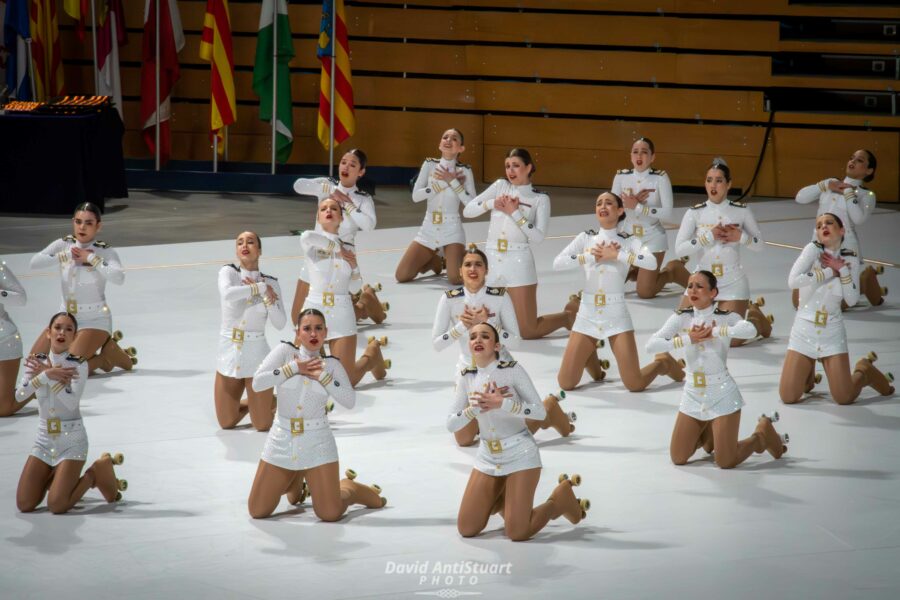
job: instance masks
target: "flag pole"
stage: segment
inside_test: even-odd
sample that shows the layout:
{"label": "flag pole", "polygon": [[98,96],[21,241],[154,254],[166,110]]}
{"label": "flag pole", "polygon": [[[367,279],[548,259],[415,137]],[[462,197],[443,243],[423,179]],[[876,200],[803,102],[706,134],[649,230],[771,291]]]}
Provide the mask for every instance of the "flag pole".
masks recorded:
{"label": "flag pole", "polygon": [[213,173],[218,173],[218,133],[214,133],[213,154]]}
{"label": "flag pole", "polygon": [[91,27],[92,35],[93,57],[94,80],[95,84],[95,95],[99,95],[100,90],[98,58],[96,21],[95,0],[91,0],[91,4],[90,8],[91,12]]}
{"label": "flag pole", "polygon": [[160,141],[160,2],[163,0],[156,0],[155,5],[155,104],[156,108],[155,117],[155,170],[160,172],[161,166]]}
{"label": "flag pole", "polygon": [[26,38],[27,70],[29,76],[32,99],[34,101],[40,101],[37,97],[36,86],[34,75],[34,71],[32,49],[32,38]]}
{"label": "flag pole", "polygon": [[272,132],[272,139],[271,144],[272,148],[271,159],[271,175],[276,173],[277,122],[277,94],[278,60],[278,0],[273,0],[273,77],[272,112],[271,120]]}
{"label": "flag pole", "polygon": [[331,50],[330,97],[330,104],[329,147],[329,177],[333,177],[334,163],[334,143],[335,97],[336,38],[336,24],[337,0],[332,5]]}
{"label": "flag pole", "polygon": [[229,159],[229,126],[226,125],[224,128],[224,160],[227,162]]}

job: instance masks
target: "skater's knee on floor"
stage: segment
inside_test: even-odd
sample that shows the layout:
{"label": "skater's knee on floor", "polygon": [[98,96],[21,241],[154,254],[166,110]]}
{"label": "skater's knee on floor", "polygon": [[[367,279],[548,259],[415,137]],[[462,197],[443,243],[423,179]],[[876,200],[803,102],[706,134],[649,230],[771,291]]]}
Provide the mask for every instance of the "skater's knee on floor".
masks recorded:
{"label": "skater's knee on floor", "polygon": [[841,394],[837,395],[833,394],[833,398],[837,404],[846,406],[854,403],[857,397],[854,397],[850,394]]}
{"label": "skater's knee on floor", "polygon": [[722,469],[729,469],[734,468],[737,464],[737,457],[733,454],[729,452],[715,451],[714,459],[717,466]]}
{"label": "skater's knee on floor", "polygon": [[570,391],[574,390],[577,386],[579,382],[576,378],[560,374],[558,377],[558,383],[561,389],[565,391]]}
{"label": "skater's knee on floor", "polygon": [[313,507],[315,513],[320,520],[327,522],[334,522],[340,520],[344,513],[343,507],[333,506],[317,507],[314,503]]}
{"label": "skater's knee on floor", "polygon": [[631,392],[639,392],[643,390],[647,387],[647,384],[643,382],[641,378],[632,376],[623,376],[622,379],[623,383],[627,389]]}
{"label": "skater's knee on floor", "polygon": [[686,465],[693,453],[688,454],[687,452],[670,451],[670,457],[674,465],[679,466]]}
{"label": "skater's knee on floor", "polygon": [[460,521],[458,524],[458,531],[462,537],[466,537],[468,538],[477,536],[482,532],[486,524],[487,523],[478,523],[464,522]]}
{"label": "skater's knee on floor", "polygon": [[48,508],[52,514],[63,514],[69,511],[71,507],[68,497],[61,495],[63,494],[56,495],[51,493],[48,498]]}
{"label": "skater's knee on floor", "polygon": [[780,394],[781,401],[785,404],[794,404],[798,403],[802,401],[802,392],[789,392],[782,391]]}

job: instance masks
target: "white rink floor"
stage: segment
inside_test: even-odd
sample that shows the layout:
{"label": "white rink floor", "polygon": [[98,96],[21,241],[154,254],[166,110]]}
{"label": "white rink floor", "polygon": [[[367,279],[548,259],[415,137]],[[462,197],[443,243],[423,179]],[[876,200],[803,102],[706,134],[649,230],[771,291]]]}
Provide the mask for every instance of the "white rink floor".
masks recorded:
{"label": "white rink floor", "polygon": [[[763,294],[776,318],[774,338],[732,351],[730,365],[747,402],[742,434],[752,430],[757,414],[778,409],[793,443],[781,462],[758,454],[734,471],[720,471],[701,452],[689,466],[675,468],[667,452],[681,387],[664,378],[637,395],[624,391],[613,365],[607,382],[589,385],[569,394],[564,407],[578,412],[577,434],[562,441],[551,430],[538,433],[545,470],[536,497],[546,498],[561,472],[583,474],[578,494],[593,500],[589,517],[578,526],[555,520],[530,543],[512,543],[502,536],[502,521],[494,516],[482,537],[465,540],[455,532],[456,513],[475,450],[456,448],[443,423],[451,399],[453,350],[438,356],[430,347],[431,318],[444,281],[433,277],[400,287],[392,281],[394,268],[413,228],[360,235],[361,263],[367,281],[384,283],[383,299],[392,303],[387,323],[363,328],[361,334],[389,334],[390,379],[379,383],[365,379],[354,411],[339,409],[332,415],[343,467],[355,468],[364,482],[379,482],[390,503],[384,511],[353,509],[339,524],[318,523],[308,505],[259,522],[248,518],[246,501],[265,435],[246,429],[219,431],[213,411],[212,388],[219,315],[215,272],[234,257],[232,241],[118,248],[128,272],[125,285],[108,289],[115,325],[140,352],[138,369],[90,379],[82,405],[93,459],[103,451],[123,451],[128,458],[118,473],[130,481],[124,503],[106,506],[94,490],[69,515],[18,514],[14,489],[37,427],[36,408],[0,422],[0,595],[4,598],[392,598],[476,596],[530,598],[899,598],[900,590],[900,401],[866,390],[856,405],[841,408],[831,401],[824,383],[807,403],[787,408],[778,402],[777,384],[792,316],[785,279],[797,252],[775,247],[746,255],[754,295]],[[853,311],[848,320],[851,359],[876,349],[880,368],[900,374],[900,324],[895,294],[880,308]],[[592,216],[553,219],[549,238],[538,249],[541,312],[556,311],[580,284],[579,272],[553,273],[551,260],[575,232],[596,226]],[[58,304],[59,286],[56,273],[28,273],[26,255],[3,256],[28,290],[29,306],[8,309],[22,331],[27,348]],[[811,209],[785,201],[753,205],[766,240],[803,245],[812,232]],[[556,391],[555,377],[567,336],[562,331],[545,340],[527,342],[514,354],[531,375],[542,395]],[[866,256],[900,262],[900,212],[880,210],[862,229]],[[280,277],[289,304],[299,266],[299,238],[265,238],[262,270]],[[652,301],[629,299],[641,350],[678,301],[675,289]],[[467,562],[507,566],[491,576],[435,578],[437,562],[449,569]],[[881,282],[900,294],[900,271],[888,269]],[[471,240],[484,240],[487,223],[466,224]],[[288,329],[268,334],[270,344],[292,337]],[[428,574],[390,572],[398,565],[426,570]]]}

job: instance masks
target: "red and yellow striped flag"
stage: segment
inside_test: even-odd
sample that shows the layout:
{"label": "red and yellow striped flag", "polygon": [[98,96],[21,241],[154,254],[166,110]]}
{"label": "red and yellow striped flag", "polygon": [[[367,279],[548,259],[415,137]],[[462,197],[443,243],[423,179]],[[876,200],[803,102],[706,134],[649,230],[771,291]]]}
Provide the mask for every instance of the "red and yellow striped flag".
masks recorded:
{"label": "red and yellow striped flag", "polygon": [[32,39],[32,57],[34,73],[34,81],[37,101],[45,101],[56,96],[64,95],[64,77],[62,65],[58,29],[57,0],[31,0],[30,11],[30,27]]}
{"label": "red and yellow striped flag", "polygon": [[201,59],[211,62],[211,106],[210,141],[215,136],[219,138],[218,151],[221,155],[224,151],[224,127],[236,122],[236,105],[234,81],[234,63],[229,11],[227,0],[207,0],[206,12],[199,53]]}
{"label": "red and yellow striped flag", "polygon": [[[352,82],[349,55],[349,46],[343,0],[324,0],[317,55],[322,65],[321,71],[319,108],[317,132],[320,141],[326,149],[330,148],[332,135],[330,130],[332,53],[335,57],[335,75],[334,140],[337,145],[355,133],[355,121]],[[333,11],[337,12],[333,23]]]}

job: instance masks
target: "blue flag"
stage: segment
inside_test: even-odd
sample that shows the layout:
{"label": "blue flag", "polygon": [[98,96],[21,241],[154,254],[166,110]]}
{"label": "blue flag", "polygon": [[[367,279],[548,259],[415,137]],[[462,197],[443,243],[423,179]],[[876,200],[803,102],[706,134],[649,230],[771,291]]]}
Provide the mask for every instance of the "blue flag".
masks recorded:
{"label": "blue flag", "polygon": [[10,97],[22,100],[32,100],[32,94],[26,45],[26,40],[30,40],[29,9],[29,0],[7,0],[3,36],[4,43],[9,53],[7,59],[6,82]]}

